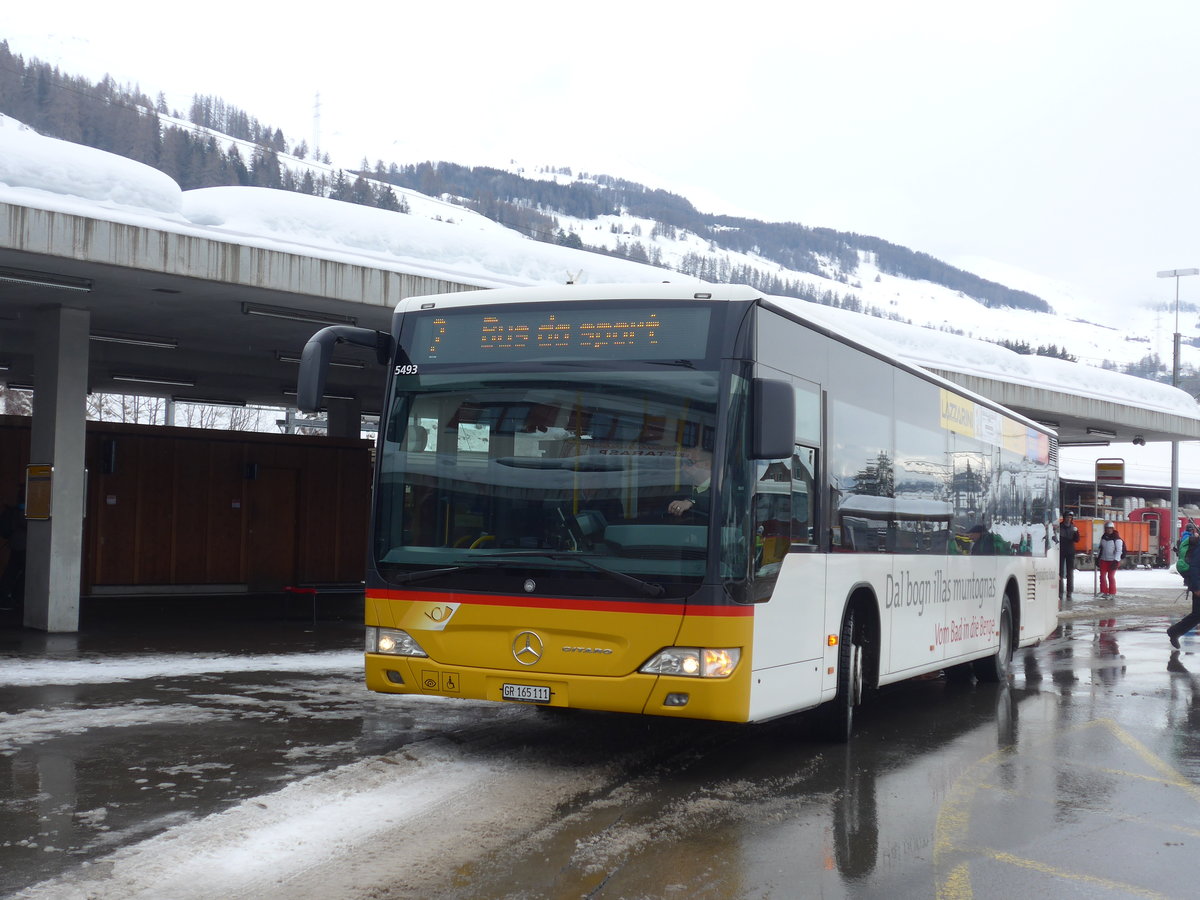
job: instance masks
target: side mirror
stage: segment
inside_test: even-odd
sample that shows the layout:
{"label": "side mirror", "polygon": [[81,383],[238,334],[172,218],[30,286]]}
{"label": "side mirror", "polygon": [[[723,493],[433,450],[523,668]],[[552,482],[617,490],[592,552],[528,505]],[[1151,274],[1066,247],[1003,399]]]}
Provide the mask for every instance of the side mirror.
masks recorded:
{"label": "side mirror", "polygon": [[378,363],[386,365],[392,356],[394,343],[390,334],[360,327],[339,325],[326,327],[317,332],[306,344],[302,354],[297,383],[297,407],[300,411],[313,413],[320,409],[324,395],[327,374],[333,350],[337,343],[345,342],[374,349]]}
{"label": "side mirror", "polygon": [[792,385],[788,382],[755,378],[751,385],[751,451],[749,455],[753,459],[790,459],[794,451],[795,439],[795,403]]}

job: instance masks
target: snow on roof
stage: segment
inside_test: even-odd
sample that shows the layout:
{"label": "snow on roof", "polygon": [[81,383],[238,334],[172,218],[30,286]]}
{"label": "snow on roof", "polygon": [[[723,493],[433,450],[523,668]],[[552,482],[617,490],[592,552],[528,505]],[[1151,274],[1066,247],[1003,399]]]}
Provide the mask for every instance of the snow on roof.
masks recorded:
{"label": "snow on roof", "polygon": [[397,213],[319,197],[266,188],[221,187],[184,191],[167,175],[149,166],[100,150],[42,136],[12,118],[0,115],[0,201],[266,248],[289,250],[322,258],[493,287],[564,283],[573,272],[590,282],[662,282],[665,270],[644,264],[532,240],[467,209],[439,203],[430,206],[431,218]]}
{"label": "snow on roof", "polygon": [[914,365],[1049,389],[1067,386],[1073,395],[1108,401],[1118,399],[1139,407],[1191,418],[1200,417],[1200,407],[1192,397],[1181,389],[1149,380],[1056,358],[1017,353],[997,344],[900,322],[872,317],[841,309],[807,304],[803,314],[870,345],[877,345]]}

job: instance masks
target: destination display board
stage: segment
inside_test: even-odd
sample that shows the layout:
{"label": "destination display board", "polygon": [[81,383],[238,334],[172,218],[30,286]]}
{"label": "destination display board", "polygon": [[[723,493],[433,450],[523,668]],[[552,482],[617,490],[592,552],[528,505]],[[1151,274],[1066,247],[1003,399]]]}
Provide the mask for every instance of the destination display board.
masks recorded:
{"label": "destination display board", "polygon": [[711,309],[704,307],[666,304],[598,307],[572,304],[562,306],[508,309],[475,309],[423,315],[418,322],[409,355],[413,363],[472,363],[492,361],[583,359],[697,359],[706,356]]}

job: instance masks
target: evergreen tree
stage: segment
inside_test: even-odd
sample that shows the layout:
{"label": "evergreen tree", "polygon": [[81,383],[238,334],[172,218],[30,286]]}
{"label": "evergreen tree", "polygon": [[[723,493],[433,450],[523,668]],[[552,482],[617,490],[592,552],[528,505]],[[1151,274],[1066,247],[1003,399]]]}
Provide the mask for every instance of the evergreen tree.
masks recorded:
{"label": "evergreen tree", "polygon": [[283,181],[278,157],[275,151],[260,147],[255,150],[252,160],[250,174],[250,184],[257,186],[277,189],[281,187]]}
{"label": "evergreen tree", "polygon": [[[382,209],[398,212],[401,212],[401,204],[394,191],[390,185],[385,184],[380,186],[376,192],[375,199],[375,205]],[[403,211],[407,212],[407,208]]]}
{"label": "evergreen tree", "polygon": [[352,202],[361,205],[373,206],[375,203],[375,196],[366,180],[362,175],[357,175],[351,187],[348,199]]}
{"label": "evergreen tree", "polygon": [[330,186],[328,196],[332,199],[347,201],[350,199],[350,193],[351,189],[346,174],[343,169],[338,169],[334,174],[332,182]]}
{"label": "evergreen tree", "polygon": [[230,176],[234,179],[231,183],[235,185],[245,186],[250,184],[250,174],[246,166],[236,145],[232,145],[227,152],[226,157]]}

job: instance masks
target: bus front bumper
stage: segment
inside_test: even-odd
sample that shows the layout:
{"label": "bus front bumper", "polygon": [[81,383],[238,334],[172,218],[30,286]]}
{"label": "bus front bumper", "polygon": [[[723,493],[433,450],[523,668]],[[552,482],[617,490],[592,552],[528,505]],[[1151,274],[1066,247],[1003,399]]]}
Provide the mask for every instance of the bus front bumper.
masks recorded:
{"label": "bus front bumper", "polygon": [[724,679],[706,679],[636,673],[618,677],[550,674],[441,665],[429,659],[369,653],[365,655],[366,684],[370,690],[383,693],[412,694],[546,706],[736,722],[748,721],[748,685],[742,670]]}

